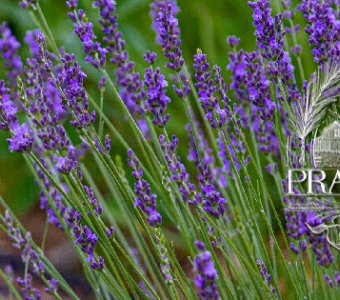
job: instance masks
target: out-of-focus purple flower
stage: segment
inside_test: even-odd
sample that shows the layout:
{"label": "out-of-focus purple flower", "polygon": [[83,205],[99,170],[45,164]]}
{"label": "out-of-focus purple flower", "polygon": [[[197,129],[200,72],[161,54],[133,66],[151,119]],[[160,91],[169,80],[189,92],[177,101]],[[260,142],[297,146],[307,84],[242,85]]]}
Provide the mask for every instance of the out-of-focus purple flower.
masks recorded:
{"label": "out-of-focus purple flower", "polygon": [[[271,276],[272,275],[268,274],[268,271],[265,265],[261,260],[257,260],[257,264],[259,268],[261,277],[262,277],[264,283],[268,286],[271,291],[272,295],[276,298],[278,298],[275,288],[272,286],[271,281]],[[269,296],[271,296],[270,294]]]}
{"label": "out-of-focus purple flower", "polygon": [[9,28],[7,23],[3,22],[0,26],[0,53],[3,60],[3,66],[6,71],[6,76],[8,79],[8,86],[12,88],[16,86],[16,77],[22,73],[22,65],[21,58],[18,54],[18,50],[21,46],[14,36]]}
{"label": "out-of-focus purple flower", "polygon": [[104,67],[106,60],[105,56],[107,52],[107,49],[101,47],[100,42],[96,41],[97,37],[94,34],[93,29],[93,24],[87,20],[87,18],[82,9],[76,10],[79,1],[66,1],[67,5],[71,10],[75,10],[75,12],[69,12],[68,15],[73,22],[74,26],[74,33],[78,36],[81,41],[83,46],[83,50],[87,55],[85,62],[90,63],[97,69]]}
{"label": "out-of-focus purple flower", "polygon": [[108,133],[105,137],[105,147],[107,152],[110,152],[111,148],[111,138],[110,140]]}
{"label": "out-of-focus purple flower", "polygon": [[[48,216],[49,223],[55,225],[58,229],[63,230],[63,227],[51,206],[47,198],[48,197],[53,201],[58,212],[62,218],[65,218],[68,212],[68,208],[62,203],[62,196],[55,186],[54,187],[49,179],[39,167],[35,164],[35,168],[43,188],[45,189],[45,193],[42,191],[39,192],[41,204],[40,205],[40,209],[45,209]],[[47,170],[47,165],[44,158],[40,158],[40,162]],[[37,180],[36,183],[39,185]]]}
{"label": "out-of-focus purple flower", "polygon": [[325,273],[324,277],[330,287],[333,288],[334,286],[333,282],[330,277],[326,274]]}
{"label": "out-of-focus purple flower", "polygon": [[[150,68],[147,68],[144,76],[146,81],[144,83],[147,88],[147,97],[145,103],[146,108],[154,115],[154,119],[152,121],[153,124],[161,128],[165,127],[170,118],[169,114],[165,115],[164,113],[167,107],[167,103],[171,102],[170,98],[165,95],[166,90],[165,88],[168,84],[164,76],[160,72],[160,68],[158,68],[153,72],[151,65]],[[154,62],[156,58],[156,54],[148,52],[144,57],[146,61],[150,64]]]}
{"label": "out-of-focus purple flower", "polygon": [[216,282],[219,278],[216,270],[214,266],[214,262],[212,261],[211,252],[207,251],[203,243],[197,240],[195,243],[200,253],[195,257],[194,264],[194,271],[196,272],[196,276],[194,281],[195,285],[199,290],[199,295],[201,299],[208,300],[220,300],[220,295],[217,287]]}
{"label": "out-of-focus purple flower", "polygon": [[[23,237],[19,229],[14,227],[13,223],[13,219],[10,215],[6,210],[4,222],[8,229],[8,235],[10,239],[14,242],[13,245],[16,248],[20,250],[21,254],[22,261],[27,264],[28,270],[39,277],[43,276],[45,272],[45,268],[43,263],[39,257],[35,250],[32,249],[31,239],[31,235],[28,231],[24,237]],[[34,295],[36,300],[40,299],[40,291],[32,287],[31,277],[31,273],[27,273],[25,280],[18,277],[17,282],[21,287],[25,297],[25,299],[33,299],[29,295]],[[51,293],[52,295],[56,295],[58,286],[58,281],[54,279],[47,281],[47,288]]]}
{"label": "out-of-focus purple flower", "polygon": [[35,9],[36,8],[36,4],[38,4],[39,0],[24,0],[20,2],[19,1],[19,5],[23,8],[27,10]]}
{"label": "out-of-focus purple flower", "polygon": [[9,131],[12,126],[12,125],[17,119],[16,115],[17,111],[17,109],[14,104],[11,100],[9,94],[8,95],[9,89],[5,88],[5,84],[3,80],[1,80],[0,83],[0,130]]}
{"label": "out-of-focus purple flower", "polygon": [[176,16],[180,10],[178,6],[177,5],[176,1],[159,1],[157,0],[153,2],[155,3],[150,4],[150,14],[152,21],[152,28],[156,33],[156,42],[160,44],[162,43],[162,41],[159,23],[157,21],[161,7],[163,2],[170,4],[171,4],[171,13],[173,17],[177,17]]}
{"label": "out-of-focus purple flower", "polygon": [[26,35],[24,39],[25,43],[27,43],[28,44],[33,58],[37,58],[37,57],[39,53],[39,46],[37,42],[38,37],[43,34],[41,32],[39,29],[32,31],[27,31]]}
{"label": "out-of-focus purple flower", "polygon": [[7,139],[7,141],[10,145],[9,144],[9,149],[11,152],[15,151],[20,153],[30,151],[33,145],[34,139],[31,135],[32,131],[32,130],[28,129],[26,123],[19,125],[18,121],[15,121],[12,125],[11,131],[12,130],[13,131],[13,135],[11,139]]}
{"label": "out-of-focus purple flower", "polygon": [[340,278],[339,273],[340,272],[336,271],[334,273],[334,278],[336,285],[339,285],[340,283]]}
{"label": "out-of-focus purple flower", "polygon": [[156,194],[151,195],[151,191],[149,183],[143,179],[143,172],[141,167],[139,166],[137,158],[133,155],[132,150],[128,150],[128,162],[129,166],[133,169],[132,175],[135,180],[135,192],[137,196],[135,203],[135,207],[139,207],[148,217],[147,220],[150,226],[154,227],[158,226],[162,223],[162,219],[161,215],[157,212],[156,207]]}
{"label": "out-of-focus purple flower", "polygon": [[236,48],[240,42],[240,39],[235,36],[230,36],[227,38],[227,42],[232,48]]}

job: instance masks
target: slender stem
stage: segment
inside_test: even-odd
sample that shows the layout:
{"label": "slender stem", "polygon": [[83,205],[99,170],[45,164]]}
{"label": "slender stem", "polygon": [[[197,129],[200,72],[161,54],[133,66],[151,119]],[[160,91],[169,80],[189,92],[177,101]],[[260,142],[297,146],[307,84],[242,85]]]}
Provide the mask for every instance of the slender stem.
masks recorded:
{"label": "slender stem", "polygon": [[2,270],[0,267],[0,275],[1,277],[5,282],[9,288],[11,292],[16,298],[16,299],[20,300],[24,300],[23,299],[12,283],[6,275]]}
{"label": "slender stem", "polygon": [[44,252],[44,248],[46,241],[48,231],[49,225],[49,218],[47,215],[46,222],[44,232],[42,243],[41,248],[42,252]]}

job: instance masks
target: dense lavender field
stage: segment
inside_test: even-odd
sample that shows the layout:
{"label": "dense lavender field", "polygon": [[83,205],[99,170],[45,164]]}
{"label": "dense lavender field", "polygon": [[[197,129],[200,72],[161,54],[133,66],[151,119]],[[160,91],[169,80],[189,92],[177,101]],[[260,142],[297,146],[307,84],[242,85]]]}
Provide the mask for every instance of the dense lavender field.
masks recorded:
{"label": "dense lavender field", "polygon": [[139,1],[89,0],[79,1],[24,0],[20,2],[3,0],[0,7],[0,299],[38,300],[43,299],[187,299],[309,299],[340,299],[339,253],[340,247],[339,201],[340,167],[340,127],[338,111],[340,88],[340,0],[259,1],[254,2],[228,1]]}

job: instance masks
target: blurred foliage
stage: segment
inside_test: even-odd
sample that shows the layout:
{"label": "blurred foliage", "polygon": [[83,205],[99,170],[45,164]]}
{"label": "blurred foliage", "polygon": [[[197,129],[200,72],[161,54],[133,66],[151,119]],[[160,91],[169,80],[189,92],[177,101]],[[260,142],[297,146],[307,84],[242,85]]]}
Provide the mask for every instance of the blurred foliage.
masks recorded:
{"label": "blurred foliage", "polygon": [[[226,68],[229,62],[229,48],[225,39],[232,34],[242,39],[239,47],[247,51],[253,51],[255,46],[254,29],[252,25],[252,13],[245,0],[216,0],[198,0],[192,1],[178,0],[181,10],[178,16],[181,29],[183,55],[190,70],[192,72],[193,56],[200,47],[207,55],[211,65],[217,64],[222,68],[224,77],[229,84],[230,73]],[[152,30],[149,9],[150,0],[117,0],[117,9],[119,26],[131,60],[136,62],[136,70],[143,76],[146,65],[143,59],[144,54],[148,49],[158,54],[157,64],[168,80],[173,73],[164,67],[165,62],[160,45],[155,43],[155,34]],[[16,213],[24,213],[38,201],[37,194],[38,190],[33,181],[33,177],[21,155],[17,153],[10,153],[6,142],[7,134],[0,132],[0,192],[12,207]],[[84,56],[80,42],[76,36],[72,35],[73,27],[71,20],[67,17],[68,9],[64,0],[41,0],[40,4],[58,45],[63,45],[67,52],[73,52],[88,77],[86,81],[87,88],[99,103],[97,84],[100,79],[100,73],[89,64],[84,63]],[[0,22],[6,21],[15,35],[22,45],[20,52],[24,61],[29,55],[28,47],[23,42],[27,30],[37,29],[28,12],[18,7],[18,1],[10,0],[0,0]],[[176,134],[179,138],[180,144],[179,153],[184,161],[187,155],[188,143],[186,132],[184,128],[186,122],[179,99],[175,97],[170,86],[167,91],[172,100],[169,109],[171,119],[168,128],[169,134]],[[124,123],[121,112],[109,96],[111,92],[108,86],[105,101],[105,111],[131,146],[137,145],[130,130]],[[298,35],[298,40],[303,46],[302,59],[305,71],[308,76],[316,69],[307,40],[307,35],[304,31],[305,24],[301,14],[297,14],[296,19],[302,25]],[[94,31],[101,40],[101,28],[97,21],[99,14],[97,9],[92,9],[92,0],[81,0],[79,4],[84,10],[89,18],[95,25]],[[113,151],[121,155],[124,162],[126,158],[125,152],[112,136],[113,142]],[[278,0],[272,2],[274,12],[277,12]],[[301,86],[300,76],[296,72],[297,84]],[[109,73],[114,77],[113,67],[109,65]],[[189,162],[186,167],[192,168],[194,164]],[[0,78],[5,75],[0,68]],[[292,44],[291,40],[287,37],[287,42]],[[92,173],[94,179],[96,174]]]}

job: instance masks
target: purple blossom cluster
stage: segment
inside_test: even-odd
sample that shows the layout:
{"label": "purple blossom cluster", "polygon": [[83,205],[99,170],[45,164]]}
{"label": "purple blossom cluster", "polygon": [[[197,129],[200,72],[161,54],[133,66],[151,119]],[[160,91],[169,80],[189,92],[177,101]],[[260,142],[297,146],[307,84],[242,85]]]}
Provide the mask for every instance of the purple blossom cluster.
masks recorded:
{"label": "purple blossom cluster", "polygon": [[219,278],[213,262],[211,252],[207,251],[204,244],[199,240],[195,242],[195,244],[200,254],[196,255],[194,262],[194,271],[196,272],[196,276],[194,281],[195,285],[199,290],[199,295],[201,299],[208,300],[217,300],[221,299],[217,286],[216,282]]}
{"label": "purple blossom cluster", "polygon": [[[227,121],[227,117],[231,115],[231,113],[227,104],[230,101],[228,97],[223,97],[224,94],[226,94],[226,84],[224,83],[222,88],[219,88],[219,93],[222,94],[222,100],[225,104],[224,109],[221,109],[219,105],[219,97],[215,95],[217,88],[213,79],[210,78],[212,73],[208,71],[209,67],[209,63],[207,63],[206,56],[199,49],[198,52],[194,57],[194,68],[196,71],[195,77],[198,82],[194,84],[198,91],[199,99],[202,107],[206,113],[206,119],[208,119],[213,129],[214,128],[221,128],[225,125]],[[222,82],[223,79],[220,76],[220,72],[216,69],[216,80],[220,80],[217,82]],[[219,115],[217,120],[216,115]]]}
{"label": "purple blossom cluster", "polygon": [[[328,243],[326,233],[322,233],[317,234],[311,231],[309,227],[314,228],[331,221],[330,217],[320,217],[318,212],[312,209],[302,210],[293,209],[298,205],[307,207],[313,204],[310,199],[306,199],[302,196],[299,197],[283,198],[283,202],[287,205],[286,212],[286,218],[287,222],[286,226],[288,230],[287,235],[296,240],[300,240],[302,237],[306,237],[306,239],[315,254],[317,263],[324,267],[329,267],[334,259],[332,252]],[[299,241],[298,248],[291,244],[290,247],[295,254],[305,251],[307,246],[306,241]],[[315,204],[322,206],[325,211],[330,210],[330,202],[323,204],[319,202]],[[283,187],[287,189],[287,183],[283,180]],[[301,193],[298,189],[294,187],[294,190],[297,194]],[[320,188],[315,185],[316,189]]]}
{"label": "purple blossom cluster", "polygon": [[69,18],[74,22],[74,33],[78,36],[81,41],[83,46],[83,50],[87,55],[85,62],[90,63],[97,69],[104,67],[106,60],[106,56],[107,50],[101,47],[100,43],[96,41],[96,37],[93,31],[93,23],[88,22],[87,18],[82,9],[77,10],[78,0],[71,0],[66,2],[68,7],[73,11],[68,13]]}
{"label": "purple blossom cluster", "polygon": [[302,0],[302,4],[297,7],[297,10],[301,11],[308,24],[305,30],[309,36],[309,45],[313,47],[312,52],[314,56],[314,61],[320,64],[329,60],[338,60],[340,52],[339,34],[340,22],[338,19],[338,6],[336,10],[332,8],[332,1],[322,1],[316,0],[308,1]]}
{"label": "purple blossom cluster", "polygon": [[272,295],[276,298],[278,298],[275,288],[272,286],[271,281],[271,275],[269,274],[267,269],[265,265],[261,260],[257,260],[257,264],[259,268],[261,277],[262,277],[264,283],[268,286],[271,291]]}
{"label": "purple blossom cluster", "polygon": [[132,175],[135,180],[135,192],[137,196],[135,203],[135,207],[139,207],[148,217],[147,220],[150,226],[154,227],[158,226],[162,223],[162,219],[161,215],[157,212],[156,207],[156,194],[151,195],[151,191],[149,183],[143,179],[143,172],[141,167],[139,166],[137,158],[134,156],[132,150],[128,150],[128,162],[129,166],[133,169]]}
{"label": "purple blossom cluster", "polygon": [[[173,1],[166,1],[159,4],[152,4],[157,6],[156,10],[159,11],[156,19],[152,20],[158,24],[158,29],[156,26],[152,26],[156,29],[157,38],[162,47],[165,56],[169,62],[165,63],[167,67],[177,72],[178,78],[179,88],[174,85],[172,87],[177,95],[180,99],[185,100],[190,94],[191,90],[189,85],[190,83],[190,79],[187,79],[185,75],[182,71],[184,64],[184,60],[182,56],[182,52],[180,49],[181,42],[180,35],[180,29],[178,26],[178,19],[175,17],[177,13],[178,9],[176,3]],[[151,15],[156,16],[153,12]]]}
{"label": "purple blossom cluster", "polygon": [[5,22],[0,25],[0,53],[3,60],[3,67],[6,72],[6,76],[8,80],[8,86],[12,88],[16,86],[16,78],[21,74],[22,70],[22,63],[21,58],[18,54],[18,51],[21,46],[20,44],[12,33],[7,23]]}
{"label": "purple blossom cluster", "polygon": [[295,44],[294,46],[290,48],[290,51],[293,55],[298,56],[301,54],[302,50],[302,46],[297,44],[297,40],[296,36],[300,28],[300,24],[296,24],[295,26],[293,20],[296,12],[295,11],[291,6],[292,6],[292,2],[291,0],[283,1],[281,0],[281,3],[285,10],[284,11],[283,15],[286,20],[290,23],[290,27],[285,27],[285,32],[293,37],[293,40]]}
{"label": "purple blossom cluster", "polygon": [[336,271],[334,273],[334,284],[333,281],[330,277],[329,275],[325,274],[324,277],[327,282],[329,286],[333,288],[339,285],[340,285],[340,278],[339,273],[340,272]]}
{"label": "purple blossom cluster", "polygon": [[[266,72],[271,79],[276,83],[280,80],[287,90],[283,91],[278,90],[278,98],[282,101],[285,97],[290,102],[294,99],[300,99],[300,94],[296,86],[293,74],[294,67],[291,63],[291,60],[288,53],[284,51],[284,38],[285,32],[282,25],[283,19],[282,14],[277,14],[274,19],[271,15],[271,10],[269,7],[269,1],[265,0],[261,0],[256,2],[248,2],[249,6],[254,11],[253,16],[254,22],[253,24],[256,28],[255,34],[257,37],[257,41],[262,57],[268,61],[268,69]],[[283,94],[287,92],[287,96]]]}
{"label": "purple blossom cluster", "polygon": [[[19,229],[14,227],[13,223],[13,219],[10,215],[6,210],[4,222],[8,229],[8,235],[10,239],[14,242],[13,245],[16,248],[20,250],[21,254],[22,261],[27,265],[29,271],[39,277],[43,278],[45,273],[45,267],[43,263],[35,250],[33,250],[31,242],[31,235],[28,231],[24,237],[23,237]],[[24,279],[19,277],[17,280],[18,285],[21,287],[25,298],[25,300],[36,300],[41,299],[40,295],[40,291],[32,286],[32,275],[28,272]],[[46,292],[52,295],[56,295],[59,284],[58,281],[53,278],[47,281],[47,285]]]}
{"label": "purple blossom cluster", "polygon": [[193,198],[196,194],[195,184],[190,183],[189,179],[189,175],[186,170],[185,166],[181,162],[180,156],[177,156],[178,139],[174,134],[170,142],[164,135],[160,135],[159,139],[163,153],[168,164],[169,171],[171,172],[171,180],[175,182],[179,185],[179,189],[181,194],[184,201],[189,203],[197,207],[199,203],[196,199],[194,201]]}
{"label": "purple blossom cluster", "polygon": [[147,89],[145,105],[148,111],[149,111],[154,115],[154,119],[152,121],[153,124],[161,128],[165,127],[170,118],[170,114],[164,115],[167,105],[167,104],[171,102],[170,98],[166,96],[166,89],[164,88],[168,86],[166,79],[165,81],[165,76],[160,73],[160,68],[157,68],[154,72],[152,66],[156,58],[156,54],[148,51],[144,57],[144,58],[149,65],[150,63],[150,67],[146,69],[144,77],[145,77],[144,85],[145,85]]}
{"label": "purple blossom cluster", "polygon": [[[129,55],[125,48],[125,41],[121,38],[122,33],[118,31],[117,14],[115,14],[116,8],[116,2],[113,0],[98,0],[94,2],[93,6],[99,8],[101,17],[98,21],[103,26],[102,31],[104,34],[103,42],[107,45],[104,49],[113,56],[109,61],[118,67],[116,73],[117,79],[117,83],[120,89],[120,96],[126,104],[131,114],[135,116],[138,115],[142,116],[145,114],[145,110],[143,102],[146,96],[143,87],[142,81],[140,81],[140,74],[135,71],[135,63],[129,60]],[[143,121],[142,120],[140,126],[143,130]]]}
{"label": "purple blossom cluster", "polygon": [[6,88],[3,80],[1,80],[0,83],[0,130],[8,131],[12,128],[12,124],[16,122],[17,122],[17,118],[16,113],[17,113],[17,109],[12,101],[11,101],[9,93],[9,89]]}
{"label": "purple blossom cluster", "polygon": [[36,9],[36,4],[38,4],[39,0],[22,0],[24,1],[20,1],[19,4],[21,7],[27,10]]}
{"label": "purple blossom cluster", "polygon": [[178,26],[178,20],[175,16],[176,12],[176,8],[173,9],[172,3],[168,2],[162,2],[159,6],[159,11],[157,20],[158,26],[159,39],[166,58],[170,61],[166,63],[167,67],[178,72],[182,69],[184,64],[184,60],[182,57],[182,52],[180,49],[181,41],[180,36],[180,30]]}
{"label": "purple blossom cluster", "polygon": [[152,28],[156,33],[156,42],[160,44],[164,41],[161,36],[160,24],[157,21],[163,2],[171,5],[171,14],[175,19],[180,9],[177,5],[176,1],[163,1],[155,0],[150,6],[150,14],[152,21]]}

